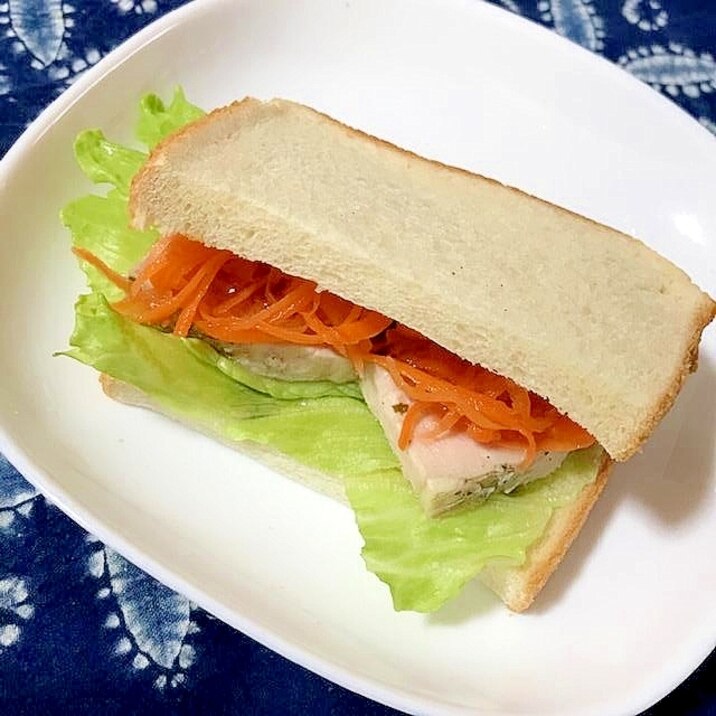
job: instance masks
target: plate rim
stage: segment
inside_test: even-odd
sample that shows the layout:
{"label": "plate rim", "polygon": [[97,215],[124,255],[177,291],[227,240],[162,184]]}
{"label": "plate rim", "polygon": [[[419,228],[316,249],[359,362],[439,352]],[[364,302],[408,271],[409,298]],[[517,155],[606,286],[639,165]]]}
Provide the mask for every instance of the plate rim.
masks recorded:
{"label": "plate rim", "polygon": [[[47,470],[24,453],[4,425],[0,422],[0,450],[20,474],[75,522],[163,584],[188,598],[229,625],[280,655],[341,686],[377,702],[409,713],[474,714],[473,708],[427,697],[377,681],[317,655],[304,646],[279,636],[262,625],[222,604],[153,558],[120,532],[107,525],[54,480]],[[190,24],[193,20],[224,6],[231,10],[240,4],[255,3],[261,0],[192,0],[150,23],[113,49],[43,110],[15,141],[0,161],[0,191],[4,190],[6,179],[22,161],[25,155],[81,98],[126,61],[176,26]],[[611,73],[611,80],[626,83],[642,103],[650,102],[672,122],[681,123],[685,131],[713,143],[711,133],[686,111],[606,58],[590,51],[536,22],[483,0],[449,0],[454,5],[474,5],[471,11],[486,13],[491,21],[512,25],[516,32],[527,33],[586,58],[603,72]],[[615,698],[596,709],[592,706],[570,714],[605,714],[604,706],[610,707],[609,713],[638,713],[655,704],[681,684],[708,658],[716,646],[716,633],[702,640],[701,649],[691,651],[692,658],[676,664],[669,672],[670,677],[653,684],[650,692],[638,692],[629,703]],[[480,712],[507,715],[508,711],[501,709]],[[431,4],[439,4],[439,0],[422,0]],[[708,144],[713,152],[716,145]]]}

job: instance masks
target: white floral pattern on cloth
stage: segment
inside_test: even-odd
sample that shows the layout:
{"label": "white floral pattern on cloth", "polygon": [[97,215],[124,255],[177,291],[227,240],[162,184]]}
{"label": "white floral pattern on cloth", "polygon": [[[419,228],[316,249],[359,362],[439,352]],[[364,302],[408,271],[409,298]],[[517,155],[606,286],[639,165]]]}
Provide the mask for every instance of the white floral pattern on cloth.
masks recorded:
{"label": "white floral pattern on cloth", "polygon": [[0,23],[7,25],[6,35],[14,39],[12,46],[15,53],[27,52],[31,58],[30,64],[33,69],[41,69],[51,64],[60,54],[66,36],[74,24],[72,17],[73,7],[65,4],[60,0],[8,0],[0,4]]}
{"label": "white floral pattern on cloth", "polygon": [[120,42],[134,33],[157,15],[183,4],[187,0],[0,0],[0,129],[0,154],[7,150],[14,139],[45,106]]}
{"label": "white floral pattern on cloth", "polygon": [[622,15],[630,24],[635,25],[641,30],[645,32],[657,31],[663,29],[668,23],[669,16],[659,0],[625,0],[622,9]]}
{"label": "white floral pattern on cloth", "polygon": [[698,118],[699,123],[715,135],[716,135],[716,122],[715,122],[707,117],[702,116]]}
{"label": "white floral pattern on cloth", "polygon": [[521,14],[521,10],[516,0],[496,0],[496,3],[508,10],[516,14]]}
{"label": "white floral pattern on cloth", "polygon": [[604,23],[602,17],[598,14],[596,4],[591,0],[539,0],[537,6],[542,20],[553,25],[554,29],[561,35],[592,51],[597,52],[602,50],[604,46]]}
{"label": "white floral pattern on cloth", "polygon": [[48,77],[57,82],[57,92],[60,93],[67,87],[73,83],[84,71],[98,62],[102,56],[99,50],[90,46],[81,53],[73,56],[65,51],[61,51],[52,67],[48,68]]}
{"label": "white floral pattern on cloth", "polygon": [[716,90],[716,63],[712,54],[708,52],[699,53],[678,43],[671,43],[666,47],[660,45],[642,46],[628,51],[618,59],[618,64],[627,70],[639,79],[650,84],[654,89],[661,90],[674,97],[681,93],[691,98],[697,98],[704,94],[709,94]]}
{"label": "white floral pattern on cloth", "polygon": [[[34,502],[39,496],[35,488],[31,485],[15,471],[6,459],[0,453],[0,531],[9,529],[15,526],[18,519],[26,518],[30,515]],[[0,560],[0,570],[3,564]]]}
{"label": "white floral pattern on cloth", "polygon": [[29,601],[29,593],[25,579],[14,575],[10,575],[0,578],[0,657],[9,648],[17,644],[21,636],[23,623],[32,617],[35,609]]}
{"label": "white floral pattern on cloth", "polygon": [[89,46],[78,51],[72,51],[66,42],[72,37],[72,29],[75,24],[75,7],[60,0],[10,0],[0,4],[0,23],[7,26],[6,35],[12,39],[12,49],[15,55],[25,55],[29,57],[30,68],[37,70],[47,70],[47,79],[57,83],[55,90],[58,94],[68,86],[85,70],[101,59],[102,53],[95,47]]}
{"label": "white floral pattern on cloth", "polygon": [[5,74],[6,68],[4,64],[0,64],[0,96],[6,95],[10,92],[11,84],[9,77]]}
{"label": "white floral pattern on cloth", "polygon": [[116,6],[120,13],[126,13],[133,12],[137,14],[151,14],[156,13],[158,6],[156,0],[109,0]]}
{"label": "white floral pattern on cloth", "polygon": [[199,630],[191,614],[196,608],[191,602],[153,579],[113,550],[103,545],[91,535],[87,540],[93,547],[88,563],[89,574],[98,581],[97,596],[106,611],[105,628],[116,632],[115,653],[131,663],[134,670],[150,669],[154,676],[153,682],[156,688],[176,687],[185,682],[187,670],[194,664],[196,652],[188,639]]}

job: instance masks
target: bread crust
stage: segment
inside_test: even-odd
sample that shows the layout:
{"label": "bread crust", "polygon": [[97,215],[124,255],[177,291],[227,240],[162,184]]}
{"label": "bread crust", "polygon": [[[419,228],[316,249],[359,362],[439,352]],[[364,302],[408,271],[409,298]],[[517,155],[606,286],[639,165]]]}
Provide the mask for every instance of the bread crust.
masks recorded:
{"label": "bread crust", "polygon": [[691,330],[691,337],[683,361],[677,368],[666,391],[655,404],[652,411],[648,414],[642,426],[641,431],[625,449],[611,456],[615,460],[622,462],[627,460],[641,450],[642,446],[663,418],[673,406],[686,379],[690,374],[696,371],[698,366],[699,345],[704,330],[716,316],[716,302],[708,296],[708,300],[694,318]]}
{"label": "bread crust", "polygon": [[[716,314],[716,304],[707,294],[702,294],[702,299],[693,317],[690,336],[686,342],[687,346],[667,385],[655,396],[650,408],[645,409],[637,424],[630,424],[627,435],[616,442],[612,437],[600,434],[584,421],[583,426],[594,433],[614,460],[625,461],[637,452],[659,422],[672,406],[687,376],[696,369],[699,343],[703,331]],[[266,104],[250,96],[215,110],[165,139],[155,148],[146,164],[133,179],[129,202],[129,210],[132,226],[145,229],[150,222],[147,206],[142,206],[146,188],[152,184],[155,174],[167,160],[167,155],[174,146],[186,141],[219,118],[251,110],[259,105],[270,104],[279,112],[289,111],[288,107],[297,105],[280,100],[272,100]],[[596,227],[604,226],[597,222],[533,196],[519,189],[505,185],[495,180],[427,158],[340,122],[323,113],[298,105],[333,125],[348,136],[361,139],[375,146],[446,173],[479,179],[508,190],[516,195],[539,203],[556,213],[572,217]],[[643,245],[639,240],[624,233],[611,229],[616,234],[634,245]],[[551,401],[553,397],[533,386],[526,386]],[[572,413],[569,405],[554,402],[563,412]],[[189,237],[201,241],[201,235]],[[620,417],[614,415],[613,420],[615,424]],[[505,372],[512,380],[517,377]],[[381,306],[370,306],[379,310]]]}
{"label": "bread crust", "polygon": [[[131,179],[128,201],[128,212],[130,226],[140,230],[150,228],[144,210],[140,208],[143,194],[143,188],[146,183],[151,182],[151,175],[165,160],[166,151],[174,145],[200,131],[204,125],[212,123],[216,118],[242,109],[260,103],[258,99],[249,96],[228,105],[213,110],[202,117],[182,127],[161,140],[152,150],[148,159]],[[201,237],[196,236],[192,238],[201,242]]]}
{"label": "bread crust", "polygon": [[[587,485],[573,502],[556,510],[549,523],[544,537],[529,550],[525,564],[520,567],[505,568],[499,566],[485,568],[478,577],[500,597],[509,609],[518,612],[526,611],[563,558],[579,532],[606,484],[612,461],[605,455],[598,474],[594,482]],[[240,443],[225,443],[230,447],[248,455],[296,481],[343,503],[348,504],[341,479],[306,467],[268,448],[244,441]],[[100,374],[100,385],[107,396],[121,403],[150,409],[172,419],[176,418],[141,391],[130,384],[119,381],[106,374]],[[186,427],[197,428],[186,421]],[[208,433],[209,437],[217,439],[216,435]]]}
{"label": "bread crust", "polygon": [[555,511],[541,540],[530,548],[524,565],[517,567],[487,566],[480,575],[481,581],[494,590],[512,611],[522,612],[528,609],[563,559],[582,528],[589,514],[599,498],[606,485],[614,462],[605,455],[595,480],[585,487],[574,502]]}

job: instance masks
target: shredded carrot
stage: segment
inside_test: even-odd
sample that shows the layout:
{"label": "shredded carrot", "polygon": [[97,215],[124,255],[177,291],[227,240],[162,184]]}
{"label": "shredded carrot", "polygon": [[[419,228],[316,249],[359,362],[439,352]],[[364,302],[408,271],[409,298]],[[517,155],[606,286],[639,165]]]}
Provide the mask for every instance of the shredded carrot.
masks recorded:
{"label": "shredded carrot", "polygon": [[369,363],[384,368],[411,401],[404,418],[399,439],[399,449],[407,449],[421,424],[429,417],[433,424],[423,437],[434,440],[454,431],[464,432],[478,442],[522,449],[526,452],[521,467],[530,466],[538,452],[550,450],[569,451],[593,444],[593,437],[543,399],[512,381],[458,357],[415,331],[328,292],[318,290],[314,282],[291,276],[273,267],[237,257],[230,252],[212,248],[175,234],[158,242],[139,266],[133,279],[122,277],[85,249],[74,249],[77,255],[100,270],[127,295],[113,306],[118,312],[140,323],[170,327],[176,335],[186,336],[192,332],[230,343],[282,343],[330,347],[350,359],[360,374]]}
{"label": "shredded carrot", "polygon": [[96,256],[86,249],[81,247],[73,247],[72,250],[74,254],[101,272],[113,283],[126,292],[131,287],[131,281],[114,271]]}
{"label": "shredded carrot", "polygon": [[[538,452],[549,450],[569,451],[593,444],[592,436],[541,398],[508,379],[466,361],[405,326],[395,325],[384,332],[372,345],[370,351],[363,356],[363,361],[375,363],[389,371],[394,381],[415,404],[438,404],[444,411],[434,428],[424,435],[429,439],[437,439],[450,430],[463,430],[481,443],[525,448],[524,466],[530,465]],[[405,450],[413,439],[419,420],[407,420],[407,413],[399,439],[399,447]]]}

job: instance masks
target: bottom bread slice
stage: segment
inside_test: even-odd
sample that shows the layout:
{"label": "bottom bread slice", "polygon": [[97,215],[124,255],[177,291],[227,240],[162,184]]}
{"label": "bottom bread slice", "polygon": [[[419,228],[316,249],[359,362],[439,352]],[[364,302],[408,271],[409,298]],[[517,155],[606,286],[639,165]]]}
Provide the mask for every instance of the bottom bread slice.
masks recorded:
{"label": "bottom bread slice", "polygon": [[525,563],[519,567],[509,567],[494,563],[483,569],[479,576],[483,583],[497,593],[510,609],[517,612],[525,611],[532,603],[562,560],[579,533],[593,507],[606,485],[613,462],[605,455],[595,480],[584,488],[575,500],[569,504],[556,510],[549,522],[545,534],[529,549]]}
{"label": "bottom bread slice", "polygon": [[[511,610],[521,612],[528,608],[562,560],[581,529],[588,515],[605,486],[613,463],[605,454],[596,479],[582,490],[575,500],[555,511],[542,538],[529,549],[525,563],[517,568],[494,563],[488,566],[478,575],[482,582],[496,593]],[[279,472],[321,493],[348,504],[341,479],[305,466],[270,448],[246,441],[239,444],[225,443],[256,459]],[[129,384],[102,373],[100,381],[105,394],[116,401],[153,410],[217,439],[217,436],[187,421],[180,420],[140,390]]]}

